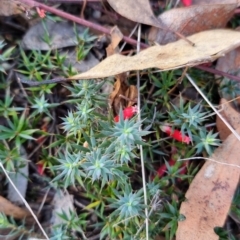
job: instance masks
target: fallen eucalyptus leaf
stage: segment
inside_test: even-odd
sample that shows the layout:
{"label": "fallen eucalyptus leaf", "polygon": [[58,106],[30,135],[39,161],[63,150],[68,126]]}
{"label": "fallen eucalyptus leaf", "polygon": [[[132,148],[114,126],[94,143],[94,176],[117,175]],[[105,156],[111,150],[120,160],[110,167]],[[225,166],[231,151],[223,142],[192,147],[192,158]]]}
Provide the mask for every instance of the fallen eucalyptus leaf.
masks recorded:
{"label": "fallen eucalyptus leaf", "polygon": [[180,68],[187,66],[191,66],[198,65],[205,62],[213,61],[222,56],[226,53],[240,46],[240,33],[237,31],[222,29],[215,30],[211,30],[198,33],[186,38],[196,44],[192,46],[184,40],[182,39],[164,46],[154,46],[142,51],[138,54],[134,56],[123,56],[119,54],[115,54],[107,58],[88,71],[68,78],[68,80],[88,79],[95,78],[104,78],[110,76],[114,76],[123,72],[135,70],[141,70],[151,68],[157,68],[163,71]]}
{"label": "fallen eucalyptus leaf", "polygon": [[[190,186],[185,196],[186,200],[181,205],[180,212],[187,218],[183,221],[178,223],[178,227],[176,235],[176,240],[197,240],[201,239],[214,240],[218,240],[219,238],[214,231],[214,227],[222,227],[224,224],[230,208],[233,196],[239,181],[240,172],[239,149],[239,142],[232,133],[214,153],[210,158],[219,162],[207,161],[195,177]],[[240,134],[240,128],[238,128],[236,133]]]}

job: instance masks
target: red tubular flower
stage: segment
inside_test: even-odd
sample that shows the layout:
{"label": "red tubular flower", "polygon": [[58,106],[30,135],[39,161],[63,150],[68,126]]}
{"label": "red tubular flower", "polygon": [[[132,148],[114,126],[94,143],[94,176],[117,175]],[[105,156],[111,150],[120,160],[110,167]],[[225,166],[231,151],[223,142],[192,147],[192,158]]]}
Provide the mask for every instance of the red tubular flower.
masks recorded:
{"label": "red tubular flower", "polygon": [[[164,164],[158,168],[157,171],[157,175],[159,178],[163,177],[166,172],[167,168],[166,164]],[[186,174],[188,162],[184,162],[182,165],[182,169],[179,174],[183,175]],[[172,166],[176,163],[175,162],[173,159],[170,159],[168,162],[169,165]]]}
{"label": "red tubular flower", "polygon": [[[166,164],[163,164],[163,165],[159,167],[157,171],[157,175],[160,177],[164,177],[163,176],[165,173],[167,169]],[[168,163],[169,163],[170,166],[173,166],[175,163],[176,162],[172,159],[170,159]]]}
{"label": "red tubular flower", "polygon": [[[137,111],[137,106],[132,106],[125,108],[123,111],[123,118],[124,120],[132,118],[137,112],[138,110]],[[118,114],[115,118],[114,116],[114,121],[117,122],[119,122],[120,117]]]}
{"label": "red tubular flower", "polygon": [[37,163],[37,172],[41,175],[45,174],[44,173],[45,168],[43,163],[42,162],[38,162],[40,163]]}
{"label": "red tubular flower", "polygon": [[181,131],[177,130],[174,130],[170,128],[171,127],[164,125],[166,126],[162,126],[160,127],[163,132],[164,132],[176,140],[182,142],[189,144],[191,142],[191,138],[189,136],[183,135]]}
{"label": "red tubular flower", "polygon": [[183,6],[188,6],[192,5],[192,0],[182,0],[182,3],[185,5]]}
{"label": "red tubular flower", "polygon": [[[172,146],[172,154],[169,161],[168,162],[169,166],[174,166],[176,162],[176,160],[173,160],[178,158],[178,155],[175,155],[178,151],[176,147],[174,146]],[[160,178],[164,176],[165,175],[167,171],[167,166],[165,162],[164,164],[163,164],[158,168],[157,169],[157,175],[153,177],[152,179],[153,179],[157,176]],[[178,173],[182,175],[186,174],[187,170],[187,166],[189,162],[190,161],[185,161],[187,162],[182,162],[180,167],[179,165],[179,168],[182,168],[180,172]],[[180,177],[178,180],[179,181],[181,181]]]}

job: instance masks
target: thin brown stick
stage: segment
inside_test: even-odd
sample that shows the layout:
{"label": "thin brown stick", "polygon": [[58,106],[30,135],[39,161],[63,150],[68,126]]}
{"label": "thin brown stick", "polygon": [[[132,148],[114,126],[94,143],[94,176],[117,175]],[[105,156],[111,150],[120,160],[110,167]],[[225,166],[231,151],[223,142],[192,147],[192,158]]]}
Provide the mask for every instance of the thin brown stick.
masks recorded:
{"label": "thin brown stick", "polygon": [[201,70],[205,71],[218,75],[226,77],[236,81],[240,82],[240,77],[232,75],[228,73],[226,73],[222,71],[215,69],[199,65],[194,67],[197,68]]}
{"label": "thin brown stick", "polygon": [[87,0],[83,0],[83,4],[81,10],[80,17],[83,19],[85,19],[84,14],[85,9],[87,4]]}

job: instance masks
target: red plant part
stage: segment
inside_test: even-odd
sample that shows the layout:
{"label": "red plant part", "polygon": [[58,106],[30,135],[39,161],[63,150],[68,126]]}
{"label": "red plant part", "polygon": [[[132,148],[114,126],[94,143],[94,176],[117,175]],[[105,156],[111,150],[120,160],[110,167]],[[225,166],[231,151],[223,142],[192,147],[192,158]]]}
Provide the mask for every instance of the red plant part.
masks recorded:
{"label": "red plant part", "polygon": [[[157,171],[157,175],[160,177],[164,177],[163,176],[166,172],[167,169],[166,164],[163,164],[163,165],[159,167]],[[168,162],[170,166],[173,166],[175,163],[176,162],[172,159],[171,158]]]}
{"label": "red plant part", "polygon": [[45,10],[38,7],[36,7],[37,12],[40,18],[43,18],[47,15],[45,13],[47,12]]}
{"label": "red plant part", "polygon": [[192,5],[192,0],[182,0],[182,3],[185,5],[183,6],[188,6]]}
{"label": "red plant part", "polygon": [[[160,166],[157,170],[157,176],[160,178],[164,176],[167,170],[167,168],[166,164],[164,164]],[[181,173],[182,175],[186,173],[186,168],[188,164],[188,160],[187,162],[184,162],[182,166],[183,167],[185,167],[180,171],[180,175]],[[176,162],[172,159],[171,158],[168,162],[170,166],[173,166],[175,163]]]}
{"label": "red plant part", "polygon": [[45,168],[44,163],[40,162],[38,162],[37,165],[37,172],[41,175],[45,174],[44,173]]}
{"label": "red plant part", "polygon": [[[123,111],[123,118],[124,120],[132,118],[138,111],[137,106],[132,106],[125,108]],[[119,122],[120,116],[118,115],[114,117],[114,121],[117,122]]]}
{"label": "red plant part", "polygon": [[171,137],[178,141],[183,142],[189,144],[191,142],[191,138],[190,137],[183,134],[182,133],[181,131],[172,129],[170,126],[165,126],[167,125],[163,126],[160,127],[163,132],[164,132]]}

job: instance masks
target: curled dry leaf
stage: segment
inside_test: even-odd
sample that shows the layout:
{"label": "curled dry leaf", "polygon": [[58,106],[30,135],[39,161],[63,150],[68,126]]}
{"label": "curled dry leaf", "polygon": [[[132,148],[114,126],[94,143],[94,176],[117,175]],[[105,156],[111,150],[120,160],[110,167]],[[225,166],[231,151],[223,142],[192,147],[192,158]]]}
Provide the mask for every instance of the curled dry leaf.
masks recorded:
{"label": "curled dry leaf", "polygon": [[[220,103],[221,111],[220,113],[228,122],[234,129],[240,128],[240,113],[236,111],[233,107],[231,102],[229,102],[225,99],[221,99]],[[217,116],[216,120],[217,128],[219,132],[220,139],[223,141],[231,134],[231,132],[228,128],[218,116]]]}
{"label": "curled dry leaf", "polygon": [[127,107],[134,105],[137,101],[138,94],[137,87],[133,85],[128,85],[127,82],[127,77],[126,73],[123,73],[116,76],[116,81],[114,85],[114,89],[110,95],[109,100],[109,104],[112,108],[114,115],[118,115],[121,106],[123,110],[126,106]]}
{"label": "curled dry leaf", "polygon": [[[240,174],[239,148],[239,142],[232,133],[225,141],[224,144],[215,151],[211,158],[221,163],[207,161],[198,173],[192,182],[185,196],[186,200],[182,204],[179,212],[187,218],[183,221],[178,223],[178,227],[176,235],[176,240],[197,240],[202,239],[213,240],[217,240],[220,238],[214,233],[214,228],[223,226],[225,222],[234,194],[236,188],[238,184]],[[233,164],[239,166],[239,167],[226,165],[229,164]],[[238,128],[236,133],[240,134],[240,128]]]}
{"label": "curled dry leaf", "polygon": [[117,115],[119,111],[121,105],[123,109],[125,105],[125,99],[122,98],[121,95],[123,96],[125,91],[129,88],[128,87],[126,84],[126,75],[127,74],[123,73],[116,76],[116,80],[114,84],[114,89],[110,95],[109,98],[109,105],[112,107],[113,111],[114,114]]}
{"label": "curled dry leaf", "polygon": [[198,33],[187,38],[196,44],[194,47],[189,44],[185,40],[181,39],[173,43],[170,43],[164,46],[154,46],[142,51],[137,55],[131,57],[127,56],[123,56],[119,54],[115,54],[107,58],[88,71],[68,78],[70,80],[98,78],[103,78],[116,75],[125,72],[133,70],[141,70],[149,68],[158,68],[161,70],[168,70],[180,68],[187,66],[191,66],[198,65],[205,62],[213,61],[222,56],[227,52],[240,46],[240,33],[232,30],[216,29],[218,30],[211,30]]}
{"label": "curled dry leaf", "polygon": [[125,94],[125,95],[128,100],[126,106],[127,107],[129,107],[137,103],[138,93],[137,87],[134,85],[130,85],[127,90]]}
{"label": "curled dry leaf", "polygon": [[118,53],[118,46],[123,37],[123,35],[117,26],[114,26],[111,30],[111,42],[106,49],[107,55],[108,56],[110,56],[114,54],[114,53]]}
{"label": "curled dry leaf", "polygon": [[[154,27],[151,28],[148,38],[150,42],[156,42],[163,45],[172,42],[176,41],[179,37],[175,34],[172,31],[178,32],[185,36],[187,36],[203,31],[211,29],[224,28],[231,17],[233,13],[237,6],[237,4],[215,4],[210,5],[196,5],[188,7],[178,8],[172,9],[163,13],[158,17],[161,23],[161,29]],[[172,29],[169,31],[162,29]],[[208,39],[205,40],[208,41]]]}

